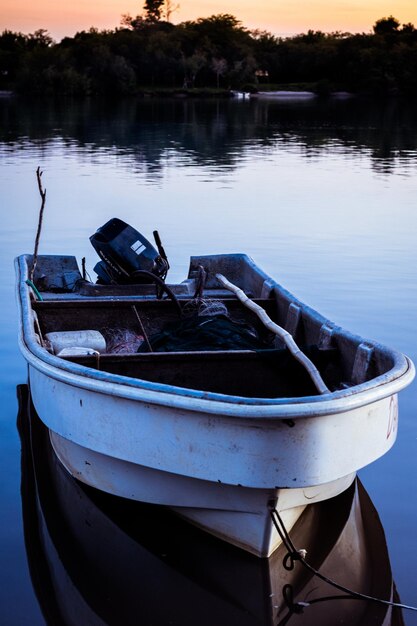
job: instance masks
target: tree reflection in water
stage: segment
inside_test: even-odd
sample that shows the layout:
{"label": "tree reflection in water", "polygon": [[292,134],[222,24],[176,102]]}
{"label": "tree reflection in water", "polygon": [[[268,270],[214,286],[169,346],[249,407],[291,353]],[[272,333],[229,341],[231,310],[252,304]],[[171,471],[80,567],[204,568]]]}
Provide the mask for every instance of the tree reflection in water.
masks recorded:
{"label": "tree reflection in water", "polygon": [[376,171],[386,174],[398,168],[407,171],[415,166],[414,154],[417,147],[417,119],[413,103],[394,98],[379,102],[359,98],[299,101],[285,101],[259,97],[241,101],[230,100],[158,99],[128,99],[120,101],[86,100],[55,101],[6,99],[0,100],[0,141],[8,153],[35,148],[46,150],[52,142],[61,141],[73,150],[82,151],[85,158],[91,157],[98,158],[101,151],[123,157],[140,172],[145,173],[150,181],[159,179],[171,156],[187,165],[211,167],[216,171],[238,168],[248,150],[258,149],[261,156],[268,157],[268,150],[281,146],[286,149],[296,148],[302,150],[303,156],[310,159],[330,153],[353,154],[356,160],[362,154],[370,157]]}

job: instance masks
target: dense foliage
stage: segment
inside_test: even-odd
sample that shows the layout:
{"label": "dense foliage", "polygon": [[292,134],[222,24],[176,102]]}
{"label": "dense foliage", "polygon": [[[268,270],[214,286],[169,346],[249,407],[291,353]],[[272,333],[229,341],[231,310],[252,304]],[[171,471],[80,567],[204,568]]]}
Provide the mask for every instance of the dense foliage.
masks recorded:
{"label": "dense foliage", "polygon": [[13,89],[22,93],[80,95],[100,94],[123,95],[164,89],[168,92],[201,89],[262,89],[287,86],[294,88],[307,85],[324,94],[332,90],[347,90],[355,92],[384,94],[391,93],[417,94],[417,29],[411,24],[402,25],[392,16],[378,20],[369,34],[329,33],[313,31],[287,38],[279,38],[267,32],[249,31],[232,15],[222,14],[174,25],[168,20],[175,7],[167,0],[146,0],[143,16],[124,15],[119,29],[102,31],[92,28],[56,43],[43,28],[30,35],[5,30],[0,36],[0,89]]}

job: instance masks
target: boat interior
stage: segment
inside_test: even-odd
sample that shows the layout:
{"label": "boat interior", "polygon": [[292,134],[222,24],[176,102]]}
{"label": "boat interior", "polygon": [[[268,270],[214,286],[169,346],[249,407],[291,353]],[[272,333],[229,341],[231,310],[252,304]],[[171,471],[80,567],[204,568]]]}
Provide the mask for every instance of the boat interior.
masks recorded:
{"label": "boat interior", "polygon": [[[58,332],[95,330],[101,333],[109,346],[113,334],[122,332],[142,337],[144,347],[121,353],[107,349],[99,354],[66,355],[62,358],[90,368],[124,376],[185,388],[236,396],[267,398],[313,396],[318,393],[308,373],[285,347],[284,343],[266,328],[256,315],[211,278],[200,298],[221,305],[224,315],[239,327],[249,328],[259,342],[258,346],[247,349],[216,346],[197,349],[175,349],[152,348],[153,337],[158,337],[184,318],[195,315],[196,299],[191,295],[195,286],[192,268],[188,279],[178,285],[170,285],[171,290],[176,292],[176,298],[156,298],[154,285],[103,286],[94,284],[82,278],[74,257],[39,257],[35,282],[42,299],[32,299],[36,332],[42,345],[46,345],[45,335]],[[263,274],[261,288],[253,281],[249,287],[240,285],[254,302],[262,307],[271,319],[290,333],[298,345],[316,366],[330,391],[340,390],[369,381],[394,367],[394,356],[380,345],[367,342],[335,326],[273,282],[266,291]],[[74,285],[67,277],[73,272]]]}

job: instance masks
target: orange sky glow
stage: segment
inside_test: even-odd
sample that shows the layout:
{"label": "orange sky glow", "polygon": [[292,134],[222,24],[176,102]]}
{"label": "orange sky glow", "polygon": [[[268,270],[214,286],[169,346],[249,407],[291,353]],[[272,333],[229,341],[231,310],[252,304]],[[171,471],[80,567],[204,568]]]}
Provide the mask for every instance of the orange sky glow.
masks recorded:
{"label": "orange sky glow", "polygon": [[[310,29],[326,31],[370,32],[374,23],[379,18],[394,15],[401,23],[412,22],[417,26],[417,0],[398,0],[394,1],[375,0],[292,0],[238,0],[177,0],[172,2],[173,6],[179,4],[179,8],[171,15],[171,22],[176,23],[220,13],[229,13],[238,18],[246,28],[266,30],[274,34],[283,36],[304,32]],[[86,30],[93,26],[102,29],[112,29],[120,25],[121,15],[128,13],[135,15],[142,13],[143,1],[125,0],[39,0],[35,3],[28,0],[1,0],[0,11],[0,31],[7,29],[29,33],[41,28],[46,28],[57,42],[65,36],[73,36],[77,31]]]}

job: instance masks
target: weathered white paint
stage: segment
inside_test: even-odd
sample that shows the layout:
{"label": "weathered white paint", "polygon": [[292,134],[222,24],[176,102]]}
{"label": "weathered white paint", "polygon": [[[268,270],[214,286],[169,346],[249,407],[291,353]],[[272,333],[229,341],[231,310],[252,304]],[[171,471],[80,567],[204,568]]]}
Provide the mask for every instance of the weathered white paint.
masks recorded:
{"label": "weathered white paint", "polygon": [[115,458],[164,471],[209,481],[255,488],[275,488],[308,487],[330,482],[358,470],[386,453],[396,440],[396,428],[391,428],[389,436],[390,412],[398,410],[391,407],[391,398],[385,398],[365,407],[334,415],[301,417],[291,427],[284,419],[268,420],[245,418],[172,408],[83,389],[58,381],[30,366],[30,386],[35,407],[45,424],[55,433],[84,447]]}
{"label": "weathered white paint", "polygon": [[51,442],[57,456],[68,472],[83,482],[112,494],[140,501],[169,506],[184,518],[205,530],[259,556],[268,556],[280,545],[280,539],[271,521],[269,508],[272,501],[280,513],[288,530],[290,530],[308,504],[331,498],[348,488],[355,477],[355,473],[319,486],[285,489],[256,489],[193,478],[121,460],[83,447],[50,431]]}

